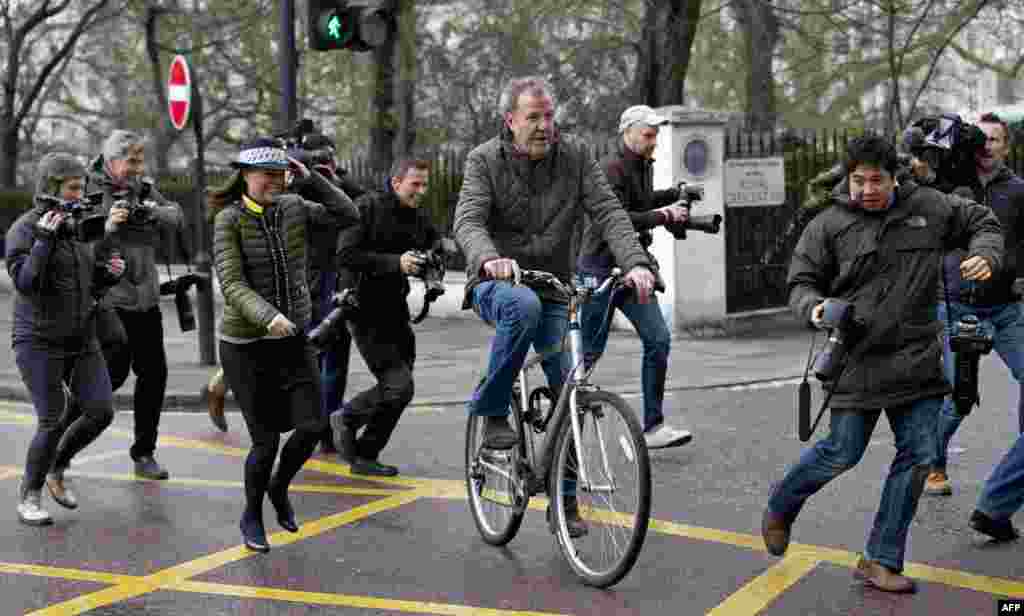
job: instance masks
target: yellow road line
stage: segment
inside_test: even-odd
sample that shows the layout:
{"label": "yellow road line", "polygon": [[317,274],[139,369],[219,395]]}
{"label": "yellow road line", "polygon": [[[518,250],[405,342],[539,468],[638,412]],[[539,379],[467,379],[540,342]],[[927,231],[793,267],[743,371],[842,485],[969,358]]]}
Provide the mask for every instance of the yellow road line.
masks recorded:
{"label": "yellow road line", "polygon": [[46,566],[0,562],[0,573],[26,575],[55,578],[77,581],[95,582],[114,585],[134,582],[141,578],[130,576],[65,568],[50,567]]}
{"label": "yellow road line", "polygon": [[424,602],[330,593],[297,591],[285,589],[265,588],[198,582],[182,582],[167,589],[189,592],[256,599],[267,599],[317,605],[325,605],[380,610],[388,613],[397,612],[451,616],[552,616],[552,612],[519,611],[429,602]]}
{"label": "yellow road line", "polygon": [[989,577],[957,570],[940,568],[922,564],[911,563],[906,565],[904,573],[909,577],[919,580],[937,583],[997,595],[1009,597],[1024,597],[1024,581]]}
{"label": "yellow road line", "polygon": [[707,616],[744,616],[757,614],[818,565],[819,561],[801,554],[787,556],[731,595],[724,601],[707,613]]}
{"label": "yellow road line", "polygon": [[[162,570],[142,578],[136,578],[124,583],[88,594],[32,612],[29,616],[72,616],[180,584],[195,576],[203,574],[226,565],[255,555],[243,546],[237,546]],[[352,523],[373,514],[405,505],[421,497],[416,491],[406,491],[363,505],[341,513],[303,524],[298,533],[279,532],[268,537],[272,545],[279,547],[329,531],[346,524]]]}
{"label": "yellow road line", "polygon": [[[210,480],[180,477],[176,476],[166,480],[152,480],[132,474],[123,474],[77,471],[69,471],[68,476],[129,482],[158,483],[162,485],[233,488],[242,489],[244,485],[243,481],[221,480]],[[290,492],[320,493],[341,494],[363,496],[388,496],[396,494],[395,490],[342,485],[293,483],[289,487]]]}

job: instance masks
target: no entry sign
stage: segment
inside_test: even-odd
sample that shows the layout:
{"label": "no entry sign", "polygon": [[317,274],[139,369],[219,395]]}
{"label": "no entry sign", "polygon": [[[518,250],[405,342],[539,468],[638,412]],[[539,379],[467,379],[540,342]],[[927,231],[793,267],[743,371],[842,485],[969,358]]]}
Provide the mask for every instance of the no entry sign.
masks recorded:
{"label": "no entry sign", "polygon": [[176,129],[181,131],[185,126],[189,116],[191,93],[191,80],[187,62],[183,55],[176,55],[171,62],[167,84],[168,88],[168,109],[171,122]]}

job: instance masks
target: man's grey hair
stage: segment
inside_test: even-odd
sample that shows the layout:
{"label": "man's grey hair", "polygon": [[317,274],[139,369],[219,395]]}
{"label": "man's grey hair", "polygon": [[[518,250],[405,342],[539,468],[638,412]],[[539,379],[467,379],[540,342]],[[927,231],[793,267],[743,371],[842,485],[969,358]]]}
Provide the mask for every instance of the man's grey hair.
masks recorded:
{"label": "man's grey hair", "polygon": [[545,95],[551,98],[554,105],[555,100],[554,91],[547,79],[537,76],[529,76],[511,80],[502,91],[499,101],[499,111],[502,116],[515,110],[520,96],[524,93],[532,95]]}
{"label": "man's grey hair", "polygon": [[103,145],[102,153],[105,161],[120,160],[128,157],[129,151],[138,147],[143,147],[144,143],[142,136],[133,132],[119,129],[113,131],[105,141]]}

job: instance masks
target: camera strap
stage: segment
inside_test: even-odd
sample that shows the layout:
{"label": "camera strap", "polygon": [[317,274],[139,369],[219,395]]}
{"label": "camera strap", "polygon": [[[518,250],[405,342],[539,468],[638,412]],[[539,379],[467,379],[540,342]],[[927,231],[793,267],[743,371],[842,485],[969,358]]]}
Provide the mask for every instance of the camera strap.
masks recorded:
{"label": "camera strap", "polygon": [[[829,388],[816,417],[812,423],[810,419],[811,395],[808,374],[813,358],[813,353],[817,336],[817,330],[812,335],[809,351],[801,383],[798,387],[798,437],[803,442],[808,441],[816,429],[831,399],[835,386]],[[840,368],[836,381],[837,383],[845,369],[848,358]]]}

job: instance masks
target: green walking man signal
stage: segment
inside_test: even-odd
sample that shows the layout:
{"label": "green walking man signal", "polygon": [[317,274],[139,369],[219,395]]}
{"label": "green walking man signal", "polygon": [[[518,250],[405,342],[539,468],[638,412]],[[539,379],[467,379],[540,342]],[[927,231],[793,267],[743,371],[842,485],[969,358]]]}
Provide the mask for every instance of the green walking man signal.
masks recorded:
{"label": "green walking man signal", "polygon": [[368,51],[385,43],[390,35],[392,19],[388,12],[370,5],[353,5],[344,0],[307,0],[308,13],[307,26],[310,49],[321,51],[337,49],[347,49],[359,52]]}

